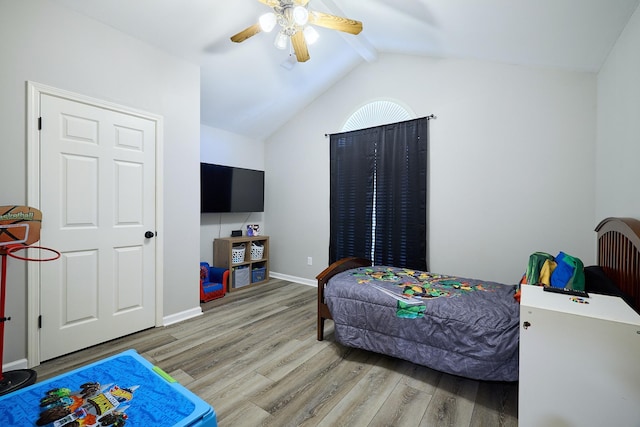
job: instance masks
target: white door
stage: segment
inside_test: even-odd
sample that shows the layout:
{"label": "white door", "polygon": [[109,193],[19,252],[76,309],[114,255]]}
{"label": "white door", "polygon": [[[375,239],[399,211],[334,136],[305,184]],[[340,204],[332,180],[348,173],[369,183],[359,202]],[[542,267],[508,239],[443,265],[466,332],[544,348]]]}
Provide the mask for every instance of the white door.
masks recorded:
{"label": "white door", "polygon": [[40,357],[41,361],[155,326],[155,240],[152,236],[155,232],[155,162],[156,122],[135,114],[43,93],[40,97],[41,126],[40,137],[40,210],[45,212],[39,245],[56,249],[63,254],[58,261],[40,263]]}

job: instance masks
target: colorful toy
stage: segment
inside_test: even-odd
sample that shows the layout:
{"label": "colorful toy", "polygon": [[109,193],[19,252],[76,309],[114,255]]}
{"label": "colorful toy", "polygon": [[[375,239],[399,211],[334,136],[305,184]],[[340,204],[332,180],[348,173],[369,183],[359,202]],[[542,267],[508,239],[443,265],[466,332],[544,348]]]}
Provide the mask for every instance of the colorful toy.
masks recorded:
{"label": "colorful toy", "polygon": [[42,400],[47,400],[60,395],[59,400],[44,408],[36,422],[36,426],[57,427],[67,426],[72,427],[110,426],[123,427],[127,418],[124,412],[129,406],[122,406],[132,400],[134,391],[140,386],[122,388],[113,384],[101,387],[99,383],[94,382],[81,385],[79,390],[65,397],[65,395],[69,389],[55,389],[48,392]]}
{"label": "colorful toy", "polygon": [[[180,384],[160,368],[155,366],[131,349],[48,379],[0,397],[0,426],[5,427],[44,426],[49,427],[121,427],[126,426],[173,427],[217,427],[216,415],[212,407]],[[43,403],[53,405],[47,408]]]}
{"label": "colorful toy", "polygon": [[[0,206],[0,248],[1,266],[0,289],[0,396],[35,383],[37,375],[33,369],[22,369],[2,372],[3,347],[5,322],[10,321],[11,317],[5,315],[7,267],[7,258],[11,257],[19,260],[40,262],[56,260],[62,255],[54,249],[38,246],[29,246],[39,240],[42,220],[42,211],[28,206],[11,205],[13,206]],[[30,247],[39,249],[44,253],[49,253],[49,258],[31,258],[18,254]]]}

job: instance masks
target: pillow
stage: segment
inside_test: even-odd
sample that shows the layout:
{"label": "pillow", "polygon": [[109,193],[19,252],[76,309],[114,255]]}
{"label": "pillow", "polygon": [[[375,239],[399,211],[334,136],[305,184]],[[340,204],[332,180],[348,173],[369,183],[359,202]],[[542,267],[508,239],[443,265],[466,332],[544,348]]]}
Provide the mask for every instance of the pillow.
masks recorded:
{"label": "pillow", "polygon": [[605,273],[603,269],[599,266],[589,266],[584,268],[585,280],[585,290],[589,293],[617,296],[623,297],[625,295]]}
{"label": "pillow", "polygon": [[205,282],[205,283],[209,281],[209,264],[205,262],[200,262],[200,278],[201,282]]}
{"label": "pillow", "polygon": [[600,266],[589,266],[584,268],[585,280],[585,291],[591,293],[621,297],[626,303],[636,311],[640,313],[640,311],[634,308],[633,299],[618,288],[612,280],[608,277]]}

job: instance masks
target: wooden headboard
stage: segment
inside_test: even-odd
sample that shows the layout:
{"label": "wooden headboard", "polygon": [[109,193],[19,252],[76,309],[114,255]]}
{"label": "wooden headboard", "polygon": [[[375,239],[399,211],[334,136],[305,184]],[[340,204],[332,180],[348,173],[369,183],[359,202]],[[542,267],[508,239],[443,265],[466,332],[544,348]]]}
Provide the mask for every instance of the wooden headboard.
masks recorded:
{"label": "wooden headboard", "polygon": [[640,221],[632,218],[619,218],[609,217],[599,223],[595,230],[597,232],[598,246],[597,264],[603,269],[605,273],[616,285],[620,290],[630,297],[636,310],[640,310]]}

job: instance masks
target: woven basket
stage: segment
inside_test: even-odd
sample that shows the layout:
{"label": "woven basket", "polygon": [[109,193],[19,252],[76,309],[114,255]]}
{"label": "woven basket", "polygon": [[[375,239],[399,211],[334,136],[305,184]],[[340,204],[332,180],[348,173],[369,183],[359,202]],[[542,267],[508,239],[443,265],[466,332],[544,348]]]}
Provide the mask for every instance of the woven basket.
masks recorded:
{"label": "woven basket", "polygon": [[250,256],[251,254],[251,260],[259,260],[263,258],[264,251],[264,247],[263,245],[259,245],[255,243],[252,243]]}
{"label": "woven basket", "polygon": [[232,247],[232,264],[236,264],[244,262],[245,258],[245,248],[244,244]]}

